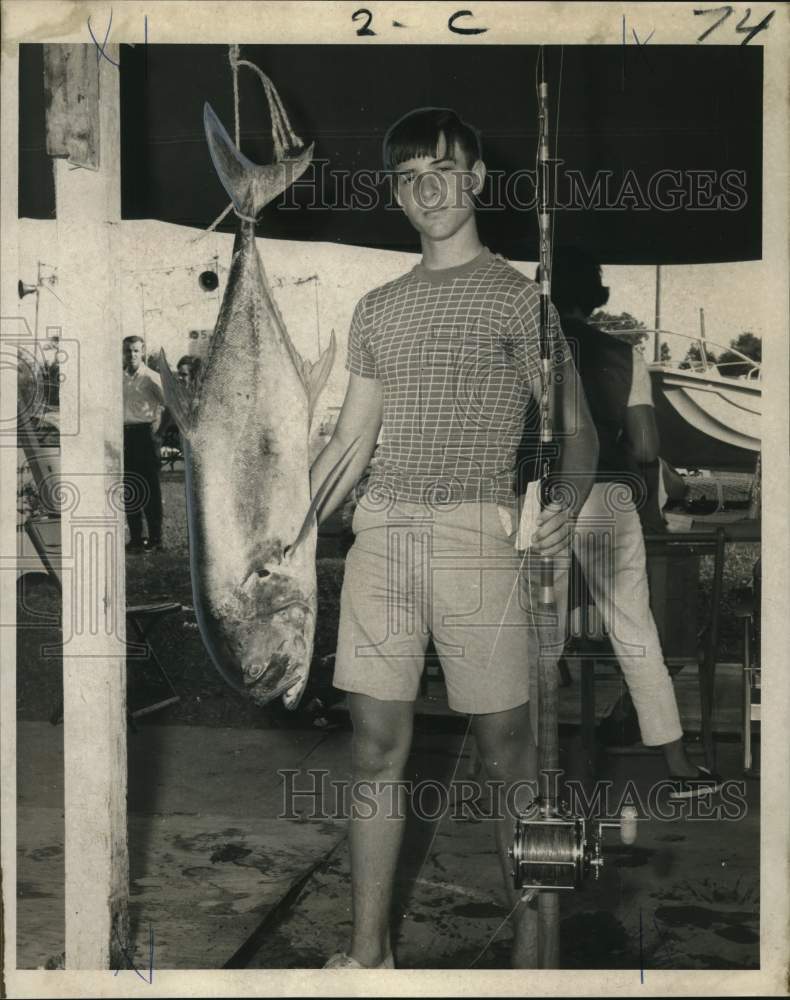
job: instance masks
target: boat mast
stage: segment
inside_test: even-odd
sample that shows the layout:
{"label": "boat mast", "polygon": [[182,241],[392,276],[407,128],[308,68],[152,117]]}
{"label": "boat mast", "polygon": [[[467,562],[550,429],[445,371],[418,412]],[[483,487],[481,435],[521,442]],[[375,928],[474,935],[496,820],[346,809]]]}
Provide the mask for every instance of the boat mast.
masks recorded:
{"label": "boat mast", "polygon": [[700,307],[699,311],[700,315],[700,359],[704,370],[707,370],[708,366],[705,344],[705,329],[704,308]]}
{"label": "boat mast", "polygon": [[661,317],[660,304],[661,282],[661,266],[657,263],[656,268],[655,314],[655,318],[654,327],[655,331],[654,336],[654,362],[660,362],[660,327]]}

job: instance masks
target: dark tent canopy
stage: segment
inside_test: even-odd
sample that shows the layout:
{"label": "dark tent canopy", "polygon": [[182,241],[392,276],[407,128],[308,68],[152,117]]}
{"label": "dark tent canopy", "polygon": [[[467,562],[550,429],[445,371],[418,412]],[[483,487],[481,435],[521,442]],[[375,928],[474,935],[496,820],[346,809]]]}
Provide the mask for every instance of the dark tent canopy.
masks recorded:
{"label": "dark tent canopy", "polygon": [[[557,155],[555,241],[582,244],[608,263],[692,263],[758,259],[761,255],[762,148],[762,49],[758,46],[648,46],[551,46],[545,49],[552,149]],[[261,67],[274,80],[297,135],[315,145],[315,162],[297,187],[262,213],[258,233],[267,237],[334,242],[392,249],[416,249],[414,233],[392,204],[388,180],[379,176],[382,137],[388,125],[414,106],[450,106],[482,131],[489,181],[482,197],[481,232],[488,245],[514,259],[533,260],[537,257],[534,187],[537,117],[535,70],[538,50],[535,46],[395,45],[243,45],[242,57]],[[208,100],[233,135],[233,93],[227,46],[212,45],[121,46],[122,210],[125,219],[151,218],[194,227],[208,226],[229,201],[213,170],[202,129],[203,103]],[[52,171],[44,150],[44,106],[41,46],[21,45],[19,214],[46,219],[54,216]],[[272,159],[268,104],[256,75],[240,69],[241,146],[245,154],[259,163]],[[220,228],[233,229],[236,221],[229,215]]]}

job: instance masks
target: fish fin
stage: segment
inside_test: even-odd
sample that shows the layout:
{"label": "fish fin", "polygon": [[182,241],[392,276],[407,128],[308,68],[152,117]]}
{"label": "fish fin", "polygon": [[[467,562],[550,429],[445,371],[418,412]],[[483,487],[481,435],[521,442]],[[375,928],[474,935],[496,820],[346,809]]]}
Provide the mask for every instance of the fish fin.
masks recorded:
{"label": "fish fin", "polygon": [[184,437],[188,438],[194,426],[192,411],[193,400],[188,391],[173,375],[168,364],[164,348],[160,348],[161,365],[159,371],[165,403],[169,410],[180,432]]}
{"label": "fish fin", "polygon": [[327,347],[314,364],[303,360],[303,379],[308,396],[309,416],[312,420],[315,404],[332,370],[336,349],[336,342],[335,335],[333,330]]}
{"label": "fish fin", "polygon": [[333,330],[327,347],[316,362],[310,362],[303,358],[291,340],[284,323],[280,322],[280,328],[281,336],[299,377],[303,384],[308,400],[308,420],[312,420],[315,404],[328,378],[334,363],[336,348],[336,340]]}
{"label": "fish fin", "polygon": [[313,143],[297,157],[287,158],[263,165],[256,164],[247,158],[236,146],[210,105],[204,103],[204,127],[212,162],[222,184],[232,201],[236,214],[251,219],[257,217],[261,210],[301,176],[310,164],[314,149]]}
{"label": "fish fin", "polygon": [[346,449],[330,471],[324,481],[316,491],[313,497],[302,525],[293,543],[285,551],[290,555],[302,544],[309,534],[322,502],[337,483],[349,465],[358,444],[359,438],[355,438]]}

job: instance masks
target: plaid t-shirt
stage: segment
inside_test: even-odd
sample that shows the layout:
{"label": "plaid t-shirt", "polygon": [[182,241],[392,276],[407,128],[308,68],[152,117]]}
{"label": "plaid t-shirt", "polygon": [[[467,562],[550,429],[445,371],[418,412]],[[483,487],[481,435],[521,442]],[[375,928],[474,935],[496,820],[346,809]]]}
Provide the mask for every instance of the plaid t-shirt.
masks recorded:
{"label": "plaid t-shirt", "polygon": [[[505,503],[512,501],[516,449],[522,437],[527,406],[540,389],[539,330],[539,286],[485,248],[475,259],[460,266],[433,271],[420,264],[406,274],[366,294],[358,304],[351,323],[346,368],[356,375],[381,381],[383,388],[382,439],[367,490],[384,491],[397,499],[429,503],[478,500]],[[565,344],[554,307],[551,311],[555,364],[565,356]]]}

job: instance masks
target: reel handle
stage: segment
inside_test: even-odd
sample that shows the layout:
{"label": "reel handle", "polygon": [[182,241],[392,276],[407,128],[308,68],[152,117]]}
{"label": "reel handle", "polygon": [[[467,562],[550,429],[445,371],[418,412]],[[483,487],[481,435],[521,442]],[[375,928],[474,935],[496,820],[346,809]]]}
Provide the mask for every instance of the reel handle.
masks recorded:
{"label": "reel handle", "polygon": [[638,814],[635,806],[625,806],[621,812],[620,827],[620,832],[621,840],[624,845],[631,845],[636,841],[637,835]]}
{"label": "reel handle", "polygon": [[627,846],[631,845],[636,841],[637,835],[638,814],[636,808],[632,806],[625,806],[621,812],[619,821],[602,821],[598,823],[599,833],[604,829],[617,829],[620,833],[621,842]]}

